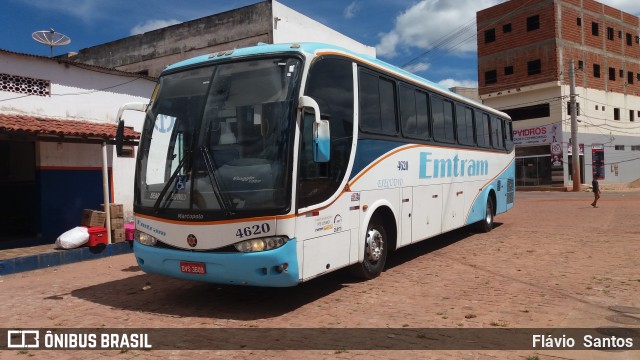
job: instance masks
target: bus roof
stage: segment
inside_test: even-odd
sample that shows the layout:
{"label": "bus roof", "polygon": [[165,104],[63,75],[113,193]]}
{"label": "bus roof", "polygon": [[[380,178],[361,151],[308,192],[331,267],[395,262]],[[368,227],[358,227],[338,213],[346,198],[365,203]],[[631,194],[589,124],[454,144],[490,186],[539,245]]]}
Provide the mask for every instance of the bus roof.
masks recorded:
{"label": "bus roof", "polygon": [[322,43],[285,43],[281,44],[259,44],[255,46],[235,49],[226,51],[221,51],[184,60],[166,67],[163,72],[175,70],[184,67],[221,60],[227,60],[232,58],[279,53],[305,54],[307,56],[336,54],[348,57],[356,61],[359,61],[379,69],[385,72],[399,77],[414,83],[417,83],[441,94],[472,105],[505,118],[510,118],[507,114],[478,102],[455,93],[443,86],[435,83],[395,66],[370,56],[363,54],[359,54],[347,49],[338,46]]}

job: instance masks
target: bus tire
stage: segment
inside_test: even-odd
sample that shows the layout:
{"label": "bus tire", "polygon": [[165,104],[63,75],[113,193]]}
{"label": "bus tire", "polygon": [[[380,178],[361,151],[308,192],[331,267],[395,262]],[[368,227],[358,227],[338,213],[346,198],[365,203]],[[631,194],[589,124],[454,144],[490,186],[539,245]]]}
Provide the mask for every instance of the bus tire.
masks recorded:
{"label": "bus tire", "polygon": [[389,243],[388,234],[382,222],[381,222],[374,218],[369,223],[365,236],[365,250],[363,262],[356,264],[351,268],[353,275],[359,278],[369,280],[379,276],[384,268],[387,256]]}
{"label": "bus tire", "polygon": [[495,209],[492,197],[490,195],[487,200],[485,212],[485,216],[482,220],[478,222],[476,227],[478,231],[482,233],[486,233],[491,231],[494,225],[494,219]]}

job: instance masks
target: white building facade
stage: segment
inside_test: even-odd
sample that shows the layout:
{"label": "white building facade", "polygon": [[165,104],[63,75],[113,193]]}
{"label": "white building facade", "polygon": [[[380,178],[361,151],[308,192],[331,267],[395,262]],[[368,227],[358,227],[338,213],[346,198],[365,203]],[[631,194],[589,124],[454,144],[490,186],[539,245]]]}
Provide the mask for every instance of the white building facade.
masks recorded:
{"label": "white building facade", "polygon": [[[111,145],[116,126],[115,119],[119,107],[126,102],[147,102],[155,85],[154,79],[139,75],[41,57],[0,50],[0,159],[0,190],[2,199],[0,219],[9,231],[3,237],[39,239],[43,243],[50,243],[63,232],[80,224],[83,209],[97,209],[104,202],[102,174],[103,163],[102,142],[107,144],[107,166],[109,174],[109,194],[111,202],[124,204],[126,221],[132,219],[133,181],[136,146],[128,146],[128,157],[117,158]],[[142,128],[143,114],[128,114],[127,124],[139,132]]]}

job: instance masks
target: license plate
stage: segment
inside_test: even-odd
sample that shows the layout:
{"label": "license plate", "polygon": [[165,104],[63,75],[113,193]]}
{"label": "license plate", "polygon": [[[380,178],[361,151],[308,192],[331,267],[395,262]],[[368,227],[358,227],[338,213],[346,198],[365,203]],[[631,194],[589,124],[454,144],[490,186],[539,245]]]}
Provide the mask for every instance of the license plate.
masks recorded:
{"label": "license plate", "polygon": [[206,268],[204,263],[186,262],[182,261],[181,263],[180,261],[180,268],[181,272],[185,273],[198,274],[206,274]]}

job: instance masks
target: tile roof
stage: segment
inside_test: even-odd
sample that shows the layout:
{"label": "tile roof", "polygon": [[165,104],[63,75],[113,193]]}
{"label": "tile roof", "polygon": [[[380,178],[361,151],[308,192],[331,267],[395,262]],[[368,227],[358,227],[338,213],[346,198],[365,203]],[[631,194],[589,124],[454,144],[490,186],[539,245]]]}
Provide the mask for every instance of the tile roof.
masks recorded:
{"label": "tile roof", "polygon": [[[12,114],[0,113],[0,133],[6,133],[40,135],[50,135],[67,136],[87,138],[99,138],[108,140],[115,138],[117,128],[116,124],[102,123],[64,119],[56,119],[39,116],[18,114]],[[125,140],[135,140],[139,139],[140,133],[125,127]]]}

